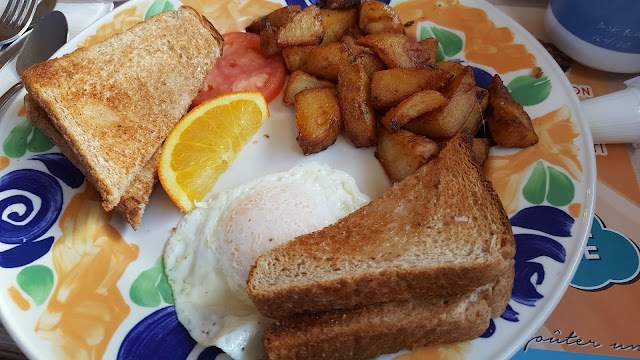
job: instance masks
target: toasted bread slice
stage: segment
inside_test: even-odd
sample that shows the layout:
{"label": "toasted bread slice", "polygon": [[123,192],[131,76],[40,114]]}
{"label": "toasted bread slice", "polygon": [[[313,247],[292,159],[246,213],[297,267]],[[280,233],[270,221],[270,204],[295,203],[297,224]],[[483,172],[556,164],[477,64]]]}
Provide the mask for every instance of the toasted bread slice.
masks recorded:
{"label": "toasted bread slice", "polygon": [[334,311],[311,315],[300,315],[274,321],[265,331],[263,341],[267,359],[291,360],[304,359],[365,359],[423,346],[459,342],[473,339],[481,335],[488,327],[490,318],[495,318],[503,313],[510,299],[513,282],[514,270],[512,265],[505,268],[503,276],[491,285],[487,285],[464,294],[451,297],[412,299],[402,301],[371,305],[355,309]]}
{"label": "toasted bread slice", "polygon": [[251,270],[247,285],[247,294],[261,313],[269,317],[283,317],[298,313],[308,313],[357,307],[377,303],[406,300],[418,296],[446,296],[460,294],[493,282],[500,276],[503,262],[513,262],[515,243],[510,223],[497,194],[473,158],[471,147],[472,141],[469,131],[463,131],[456,135],[436,158],[365,206],[326,228],[299,237],[260,256]]}
{"label": "toasted bread slice", "polygon": [[23,73],[22,78],[28,91],[45,111],[70,148],[76,155],[80,165],[101,195],[104,209],[110,210],[118,204],[133,178],[150,159],[170,131],[186,112],[192,100],[201,88],[206,75],[221,52],[222,37],[207,20],[190,7],[182,6],[177,10],[158,14],[124,32],[89,47],[79,49],[67,55],[32,66]]}
{"label": "toasted bread slice", "polygon": [[[157,169],[160,152],[159,147],[150,160],[141,168],[125,191],[120,201],[114,209],[121,214],[134,230],[140,225],[141,219],[157,178]],[[40,131],[52,140],[60,149],[67,159],[84,173],[89,183],[93,183],[91,178],[92,174],[86,173],[82,167],[82,163],[67,144],[63,137],[52,124],[45,111],[38,105],[30,94],[27,94],[24,100],[27,116],[33,125],[37,127]]]}

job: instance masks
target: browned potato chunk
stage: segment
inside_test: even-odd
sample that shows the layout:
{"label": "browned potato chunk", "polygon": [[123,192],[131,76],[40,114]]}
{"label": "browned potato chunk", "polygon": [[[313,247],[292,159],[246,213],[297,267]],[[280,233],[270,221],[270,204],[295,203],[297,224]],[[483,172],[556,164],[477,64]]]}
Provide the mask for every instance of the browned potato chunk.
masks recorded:
{"label": "browned potato chunk", "polygon": [[435,64],[435,62],[437,54],[437,48],[439,44],[439,43],[438,39],[434,38],[428,38],[421,40],[419,43],[422,49],[429,54],[429,61],[431,64]]}
{"label": "browned potato chunk", "polygon": [[250,25],[246,29],[247,32],[255,33],[258,34],[265,29],[268,24],[272,27],[279,28],[285,25],[291,18],[295,14],[301,11],[301,7],[298,5],[290,5],[274,10],[270,14],[263,16],[256,20]]}
{"label": "browned potato chunk", "polygon": [[392,7],[378,1],[366,1],[360,6],[359,27],[366,34],[373,34],[385,32],[398,33],[404,34],[404,26],[399,16]]}
{"label": "browned potato chunk", "polygon": [[321,45],[337,42],[357,23],[358,10],[354,8],[350,9],[339,10],[323,9],[320,10],[324,29],[324,37]]}
{"label": "browned potato chunk", "polygon": [[289,104],[294,104],[296,95],[300,92],[307,89],[320,88],[335,88],[335,84],[324,80],[321,80],[313,76],[301,71],[294,71],[291,75],[284,89],[283,102]]}
{"label": "browned potato chunk", "polygon": [[361,0],[326,0],[322,1],[318,1],[318,3],[322,3],[322,5],[317,5],[324,8],[333,9],[343,9],[352,7],[356,6],[360,4]]}
{"label": "browned potato chunk", "polygon": [[302,91],[295,96],[296,120],[296,124],[298,131],[297,141],[304,154],[306,155],[323,151],[335,142],[341,130],[342,124],[338,102],[335,89],[329,88],[315,88]]}
{"label": "browned potato chunk", "polygon": [[468,116],[467,119],[461,129],[468,128],[473,136],[476,134],[484,122],[484,117],[483,115],[486,109],[488,102],[488,91],[485,89],[476,86],[476,96],[477,104],[475,104]]}
{"label": "browned potato chunk", "polygon": [[322,22],[322,16],[318,7],[314,5],[311,5],[291,17],[288,22],[279,29],[276,40],[276,44],[280,47],[285,47],[305,45],[317,45],[322,42],[324,34],[324,30]]}
{"label": "browned potato chunk", "polygon": [[264,30],[260,31],[260,43],[261,51],[264,55],[268,56],[275,55],[281,53],[282,49],[277,46],[276,42],[277,34],[278,30],[270,25],[268,23]]}
{"label": "browned potato chunk", "polygon": [[374,111],[370,104],[370,80],[362,64],[357,62],[351,63],[344,63],[340,69],[337,88],[339,102],[346,135],[356,147],[370,147],[376,145],[377,140],[376,135],[376,129],[377,125],[376,118]]}
{"label": "browned potato chunk", "polygon": [[391,132],[382,127],[378,128],[378,145],[375,154],[390,180],[395,183],[400,181],[412,174],[422,166],[437,156],[440,150],[437,143],[423,136],[417,135],[405,130],[400,130],[396,132]]}
{"label": "browned potato chunk", "polygon": [[425,90],[440,90],[454,76],[448,72],[435,67],[422,69],[409,69],[397,68],[380,71],[373,73],[371,81],[371,97],[372,105],[375,110],[384,112],[397,105],[403,100],[417,92]]}
{"label": "browned potato chunk", "polygon": [[488,90],[489,96],[488,117],[487,124],[492,137],[496,144],[507,147],[527,147],[538,143],[538,138],[533,127],[529,116],[520,104],[514,101],[508,89],[503,84],[501,78],[496,74],[493,78],[492,82]]}
{"label": "browned potato chunk", "polygon": [[466,120],[461,128],[461,129],[468,128],[473,136],[475,135],[482,124],[484,120],[483,115],[480,104],[476,102],[473,107]]}
{"label": "browned potato chunk", "polygon": [[319,78],[334,82],[338,82],[338,73],[341,65],[346,59],[350,60],[349,58],[348,51],[344,45],[340,43],[334,43],[324,46],[315,46],[310,48],[309,54],[305,62],[299,66],[299,69]]}
{"label": "browned potato chunk", "polygon": [[442,61],[434,63],[436,66],[453,74],[454,76],[457,75],[464,70],[464,66],[461,64],[457,62],[451,61]]}
{"label": "browned potato chunk", "polygon": [[490,148],[490,141],[485,138],[474,138],[472,147],[473,155],[474,160],[480,165],[482,166],[488,157]]}
{"label": "browned potato chunk", "polygon": [[391,131],[397,131],[408,122],[425,113],[444,105],[447,101],[445,97],[437,91],[431,90],[425,90],[416,93],[403,101],[394,108],[391,109],[380,121],[384,127]]}
{"label": "browned potato chunk", "polygon": [[448,99],[448,103],[444,106],[427,113],[408,123],[405,128],[418,134],[423,135],[435,140],[450,138],[463,126],[474,106],[478,103],[476,97],[476,85],[471,67],[466,67],[466,69],[453,78],[442,90],[442,94]]}
{"label": "browned potato chunk", "polygon": [[355,39],[350,36],[344,36],[342,39],[342,43],[344,44],[346,49],[348,53],[354,60],[354,61],[362,63],[369,77],[371,77],[373,73],[386,69],[386,67],[377,55],[370,49],[366,47],[354,44]]}
{"label": "browned potato chunk", "polygon": [[282,55],[285,61],[286,66],[289,71],[293,72],[297,70],[306,62],[309,55],[314,46],[296,46],[292,47],[289,47],[282,50]]}
{"label": "browned potato chunk", "polygon": [[388,68],[427,68],[431,62],[431,58],[432,46],[430,42],[416,42],[410,39],[405,34],[391,33],[379,33],[366,36],[355,40],[355,44],[371,47]]}
{"label": "browned potato chunk", "polygon": [[486,112],[488,105],[488,90],[485,89],[480,87],[476,87],[476,97],[481,109],[481,112],[484,114]]}

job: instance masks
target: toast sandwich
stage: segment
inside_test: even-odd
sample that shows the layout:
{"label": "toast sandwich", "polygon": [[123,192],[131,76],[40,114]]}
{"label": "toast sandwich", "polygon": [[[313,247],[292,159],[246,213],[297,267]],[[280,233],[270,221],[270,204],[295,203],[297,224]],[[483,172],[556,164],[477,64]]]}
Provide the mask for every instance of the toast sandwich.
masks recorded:
{"label": "toast sandwich", "polygon": [[[124,192],[119,203],[115,206],[114,210],[120,213],[135,231],[140,224],[143,213],[157,179],[157,169],[160,152],[160,147],[151,158],[138,172]],[[36,127],[55,144],[60,148],[60,150],[71,163],[81,170],[82,165],[75,153],[68,145],[52,123],[47,114],[35,101],[31,95],[27,94],[24,99],[27,116],[33,125]],[[89,183],[95,183],[95,181],[90,180]],[[89,174],[85,176],[90,176],[93,174]]]}
{"label": "toast sandwich", "polygon": [[190,7],[182,6],[177,10],[158,14],[122,33],[85,48],[80,48],[69,54],[32,66],[23,73],[22,78],[28,92],[44,111],[68,148],[66,153],[73,153],[74,162],[101,195],[103,208],[108,211],[119,205],[132,182],[150,161],[172,128],[186,113],[192,100],[201,88],[207,73],[221,53],[223,39],[210,22]]}
{"label": "toast sandwich", "polygon": [[483,334],[488,327],[490,319],[500,316],[504,311],[510,299],[514,275],[514,268],[505,263],[504,273],[496,282],[462,294],[449,297],[437,297],[413,298],[406,300],[370,305],[354,309],[333,311],[308,315],[297,315],[276,320],[267,327],[262,338],[267,360],[325,359],[340,360],[364,359],[430,345],[461,342],[476,338]]}
{"label": "toast sandwich", "polygon": [[437,157],[366,205],[333,224],[315,232],[300,236],[259,256],[250,272],[247,284],[247,294],[262,314],[271,318],[279,318],[295,315],[354,308],[393,301],[405,301],[413,298],[454,296],[470,292],[495,281],[504,274],[505,266],[514,267],[515,241],[507,215],[494,189],[474,160],[472,152],[472,138],[469,131],[463,131],[452,139]]}

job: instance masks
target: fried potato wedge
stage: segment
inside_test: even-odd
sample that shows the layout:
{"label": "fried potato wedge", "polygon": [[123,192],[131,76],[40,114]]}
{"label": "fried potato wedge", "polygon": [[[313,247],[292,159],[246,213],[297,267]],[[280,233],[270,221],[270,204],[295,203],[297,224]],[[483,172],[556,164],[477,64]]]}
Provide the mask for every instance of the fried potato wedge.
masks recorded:
{"label": "fried potato wedge", "polygon": [[338,10],[326,9],[321,9],[320,12],[322,16],[322,21],[324,29],[324,36],[321,44],[324,45],[331,43],[337,42],[357,24],[358,18],[358,10],[354,8],[349,9]]}
{"label": "fried potato wedge", "polygon": [[479,103],[481,110],[483,114],[486,112],[488,105],[488,90],[480,87],[476,87],[476,97]]}
{"label": "fried potato wedge", "polygon": [[488,90],[489,97],[488,114],[487,124],[492,138],[496,144],[507,147],[527,147],[538,143],[538,137],[533,127],[529,116],[520,104],[513,99],[509,91],[504,85],[500,77],[496,74],[493,78]]}
{"label": "fried potato wedge", "polygon": [[381,112],[385,112],[391,108],[396,106],[402,101],[417,92],[425,90],[438,90],[442,88],[450,81],[453,76],[452,74],[437,67],[430,67],[423,69],[409,69],[397,68],[380,71],[373,73],[371,81],[371,103],[374,109]]}
{"label": "fried potato wedge", "polygon": [[354,43],[372,48],[388,68],[424,68],[429,67],[429,64],[433,62],[431,56],[433,43],[424,41],[416,42],[409,38],[404,34],[392,33],[378,33],[356,39]]}
{"label": "fried potato wedge", "polygon": [[462,71],[464,70],[464,66],[461,64],[457,62],[451,61],[442,61],[434,63],[436,66],[446,71],[450,72],[454,76],[458,74]]}
{"label": "fried potato wedge", "polygon": [[377,55],[370,49],[366,47],[355,44],[355,39],[350,36],[345,36],[340,40],[345,46],[348,53],[354,61],[360,62],[364,67],[369,77],[371,77],[373,73],[386,69],[386,67]]}
{"label": "fried potato wedge", "polygon": [[315,88],[301,91],[295,96],[296,124],[298,130],[297,141],[304,154],[306,155],[323,151],[335,142],[342,128],[342,124],[338,102],[335,89],[331,88]]}
{"label": "fried potato wedge", "polygon": [[378,128],[378,143],[375,154],[387,175],[392,182],[399,182],[416,171],[422,166],[437,156],[440,150],[437,143],[425,137],[410,132],[405,130],[400,130],[396,132],[391,132],[382,127]]}
{"label": "fried potato wedge", "polygon": [[293,72],[299,69],[307,60],[314,46],[295,46],[293,47],[289,47],[282,50],[282,55],[285,61],[285,65],[290,72]]}
{"label": "fried potato wedge", "polygon": [[277,46],[276,42],[278,30],[274,27],[268,24],[260,33],[260,46],[262,54],[268,56],[275,55],[281,53],[282,49]]}
{"label": "fried potato wedge", "polygon": [[293,15],[301,11],[301,7],[298,5],[288,5],[275,10],[268,14],[257,19],[245,29],[247,30],[245,31],[258,34],[265,29],[268,25],[277,29],[283,26],[291,19]]}
{"label": "fried potato wedge", "polygon": [[474,159],[478,164],[482,166],[485,162],[488,157],[490,148],[490,141],[485,138],[474,138],[472,146],[473,156]]}
{"label": "fried potato wedge", "polygon": [[296,71],[291,74],[287,83],[284,89],[283,102],[289,104],[295,104],[295,95],[304,90],[316,88],[335,88],[335,84],[328,81],[322,80],[315,77],[302,71]]}
{"label": "fried potato wedge", "polygon": [[368,35],[386,32],[403,34],[405,33],[403,24],[399,16],[391,6],[379,1],[366,1],[361,4],[358,24],[361,30]]}
{"label": "fried potato wedge", "polygon": [[332,43],[325,46],[314,46],[309,49],[309,53],[306,60],[297,68],[319,78],[331,81],[337,84],[338,78],[338,74],[341,64],[346,61],[350,62],[352,59],[345,45],[340,43]]}
{"label": "fried potato wedge", "polygon": [[357,6],[360,4],[361,0],[320,0],[315,4],[322,8],[333,9],[344,9]]}
{"label": "fried potato wedge", "polygon": [[452,138],[464,124],[475,105],[478,104],[476,96],[476,85],[471,67],[467,67],[456,76],[442,89],[442,93],[448,100],[447,104],[433,111],[427,113],[409,122],[405,127],[408,130],[435,140]]}
{"label": "fried potato wedge", "polygon": [[307,7],[303,10],[294,14],[283,26],[279,28],[276,40],[276,44],[280,47],[285,47],[307,45],[317,45],[322,42],[324,34],[324,29],[322,21],[322,16],[318,7],[313,5]]}
{"label": "fried potato wedge", "polygon": [[386,113],[380,122],[385,128],[391,131],[397,131],[408,122],[425,113],[431,111],[440,107],[447,103],[447,99],[441,94],[434,90],[425,90],[416,93],[406,99]]}
{"label": "fried potato wedge", "polygon": [[341,66],[338,79],[337,91],[345,132],[347,136],[356,147],[368,147],[375,146],[377,142],[376,130],[377,124],[375,113],[370,104],[370,80],[362,64],[358,62],[345,63]]}
{"label": "fried potato wedge", "polygon": [[480,104],[476,101],[472,109],[463,125],[460,130],[465,129],[463,128],[468,128],[473,136],[477,133],[484,120],[483,115]]}

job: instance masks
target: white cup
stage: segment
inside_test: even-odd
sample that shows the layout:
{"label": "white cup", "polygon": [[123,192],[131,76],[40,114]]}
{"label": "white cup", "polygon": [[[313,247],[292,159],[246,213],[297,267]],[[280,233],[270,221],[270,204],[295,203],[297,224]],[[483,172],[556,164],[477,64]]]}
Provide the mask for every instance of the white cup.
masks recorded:
{"label": "white cup", "polygon": [[624,82],[628,87],[624,90],[586,100],[581,103],[583,111],[589,123],[594,143],[598,144],[615,143],[640,143],[640,76]]}
{"label": "white cup", "polygon": [[623,73],[640,73],[640,0],[550,0],[545,17],[545,25],[549,38],[557,47],[576,61],[593,68],[605,71]]}

